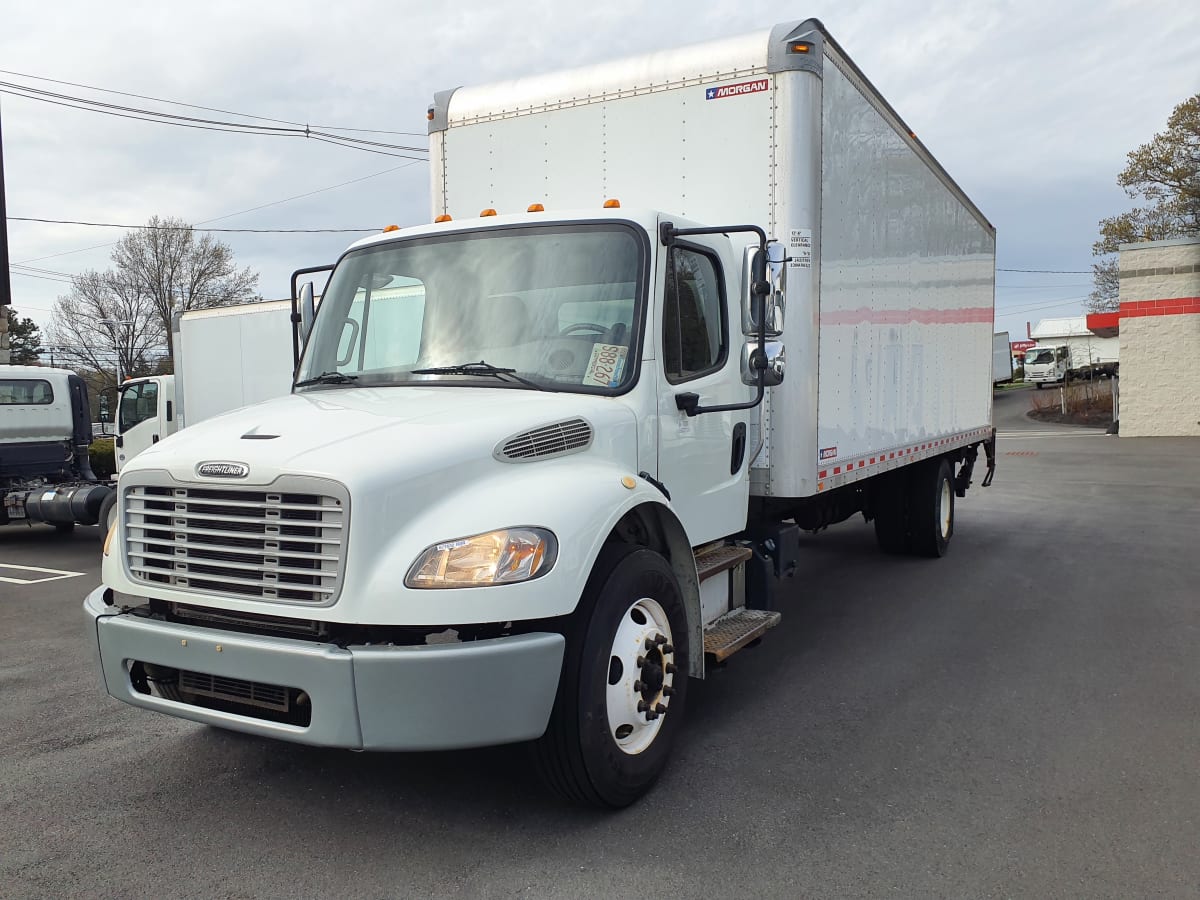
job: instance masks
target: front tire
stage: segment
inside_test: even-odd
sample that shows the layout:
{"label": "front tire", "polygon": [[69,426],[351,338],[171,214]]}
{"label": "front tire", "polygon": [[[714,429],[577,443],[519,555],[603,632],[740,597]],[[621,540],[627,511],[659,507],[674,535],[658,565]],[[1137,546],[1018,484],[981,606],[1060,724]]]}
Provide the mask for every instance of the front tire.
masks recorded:
{"label": "front tire", "polygon": [[117,515],[116,503],[118,498],[115,490],[104,500],[100,508],[98,518],[98,525],[100,526],[101,540],[105,540]]}
{"label": "front tire", "polygon": [[552,789],[574,802],[618,809],[633,803],[652,786],[666,766],[673,741],[682,726],[689,673],[689,635],[681,592],[669,562],[653,550],[629,545],[615,545],[602,552],[571,624],[558,691],[547,732],[535,743],[535,754],[543,776]]}

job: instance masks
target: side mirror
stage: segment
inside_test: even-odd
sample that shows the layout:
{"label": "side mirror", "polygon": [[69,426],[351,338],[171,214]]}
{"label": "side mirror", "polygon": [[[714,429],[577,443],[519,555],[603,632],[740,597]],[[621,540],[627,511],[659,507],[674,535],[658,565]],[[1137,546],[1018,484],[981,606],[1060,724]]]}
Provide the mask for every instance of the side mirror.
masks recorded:
{"label": "side mirror", "polygon": [[301,322],[300,344],[305,344],[309,338],[315,317],[314,289],[312,282],[306,282],[301,287],[299,299],[299,307]]}
{"label": "side mirror", "polygon": [[744,343],[741,359],[741,376],[744,383],[752,386],[758,384],[758,372],[761,367],[765,370],[764,387],[775,387],[783,382],[785,370],[785,352],[784,343],[777,341],[766,341],[765,351],[759,348],[758,341],[749,340]]}
{"label": "side mirror", "polygon": [[784,266],[784,247],[777,243],[769,243],[767,257],[763,256],[757,244],[748,245],[744,252],[741,305],[742,309],[742,330],[744,335],[758,337],[758,322],[755,314],[757,299],[754,293],[756,283],[767,287],[767,292],[763,298],[766,331],[767,337],[779,337],[783,333],[785,300],[783,280]]}

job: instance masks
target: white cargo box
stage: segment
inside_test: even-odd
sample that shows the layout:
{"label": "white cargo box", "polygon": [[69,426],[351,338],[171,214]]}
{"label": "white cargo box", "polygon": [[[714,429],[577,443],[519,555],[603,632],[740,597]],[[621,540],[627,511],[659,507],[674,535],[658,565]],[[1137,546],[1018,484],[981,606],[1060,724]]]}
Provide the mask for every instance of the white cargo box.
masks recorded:
{"label": "white cargo box", "polygon": [[175,321],[176,375],[176,396],[181,428],[222,413],[290,393],[294,366],[290,301],[284,300],[203,309],[185,312]]}
{"label": "white cargo box", "polygon": [[439,93],[431,110],[430,139],[433,212],[463,219],[490,207],[505,215],[541,202],[550,220],[557,209],[598,208],[610,198],[710,225],[758,224],[786,247],[786,380],[770,392],[760,418],[766,444],[750,471],[754,494],[783,497],[807,496],[990,436],[995,230],[817,21],[808,19],[750,35],[559,73]]}

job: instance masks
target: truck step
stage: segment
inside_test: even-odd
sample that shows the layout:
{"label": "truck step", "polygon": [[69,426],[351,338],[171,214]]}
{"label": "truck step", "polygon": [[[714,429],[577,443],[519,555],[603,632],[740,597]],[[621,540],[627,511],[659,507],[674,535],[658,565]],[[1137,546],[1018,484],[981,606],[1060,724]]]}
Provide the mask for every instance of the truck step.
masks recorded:
{"label": "truck step", "polygon": [[752,551],[746,547],[717,544],[709,548],[702,548],[695,557],[699,581],[702,582],[715,575],[733,568],[752,557]]}
{"label": "truck step", "polygon": [[774,611],[751,609],[740,607],[724,615],[705,628],[704,645],[705,654],[717,662],[721,662],[761,636],[780,622],[782,613]]}

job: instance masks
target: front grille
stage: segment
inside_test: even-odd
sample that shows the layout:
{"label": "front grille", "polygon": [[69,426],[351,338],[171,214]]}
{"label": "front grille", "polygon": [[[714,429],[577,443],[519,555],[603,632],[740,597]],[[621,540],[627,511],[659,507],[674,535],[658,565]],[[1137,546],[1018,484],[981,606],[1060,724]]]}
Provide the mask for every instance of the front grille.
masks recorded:
{"label": "front grille", "polygon": [[286,687],[218,676],[184,670],[179,670],[179,692],[185,696],[205,697],[245,706],[250,706],[282,712],[289,711],[289,691]]}
{"label": "front grille", "polygon": [[181,487],[167,483],[126,486],[123,498],[128,570],[134,581],[195,593],[282,602],[328,605],[335,599],[340,583],[347,525],[346,502],[329,494],[262,489]]}
{"label": "front grille", "polygon": [[517,462],[563,455],[589,447],[592,439],[592,428],[585,420],[577,418],[540,427],[511,437],[498,449],[497,454],[501,459]]}

